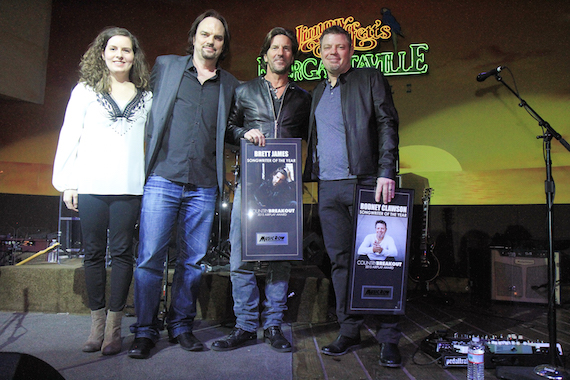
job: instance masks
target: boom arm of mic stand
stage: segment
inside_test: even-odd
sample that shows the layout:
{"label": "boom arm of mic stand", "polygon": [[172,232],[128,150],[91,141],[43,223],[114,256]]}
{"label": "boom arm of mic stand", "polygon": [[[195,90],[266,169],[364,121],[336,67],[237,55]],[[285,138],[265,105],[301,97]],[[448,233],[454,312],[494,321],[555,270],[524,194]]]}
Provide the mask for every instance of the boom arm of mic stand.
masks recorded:
{"label": "boom arm of mic stand", "polygon": [[523,99],[507,84],[503,80],[500,74],[495,75],[496,80],[503,84],[504,86],[520,100],[519,106],[524,108],[528,110],[534,117],[538,121],[540,126],[545,128],[551,136],[555,138],[570,152],[570,144],[547,122],[537,113],[529,106],[527,102]]}

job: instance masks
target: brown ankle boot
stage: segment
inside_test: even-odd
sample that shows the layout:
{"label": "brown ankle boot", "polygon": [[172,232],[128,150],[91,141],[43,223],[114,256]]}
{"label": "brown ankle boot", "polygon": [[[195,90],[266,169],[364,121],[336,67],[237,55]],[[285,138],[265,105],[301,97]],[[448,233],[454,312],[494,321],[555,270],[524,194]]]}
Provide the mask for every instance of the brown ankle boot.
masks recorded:
{"label": "brown ankle boot", "polygon": [[121,324],[123,315],[123,311],[117,312],[109,311],[107,315],[106,325],[105,329],[104,338],[102,346],[102,355],[114,355],[118,354],[121,350],[122,346],[121,331]]}
{"label": "brown ankle boot", "polygon": [[85,352],[95,352],[100,350],[103,342],[105,328],[106,314],[105,310],[103,307],[102,309],[91,311],[92,324],[91,325],[91,331],[87,341],[84,345],[82,351]]}

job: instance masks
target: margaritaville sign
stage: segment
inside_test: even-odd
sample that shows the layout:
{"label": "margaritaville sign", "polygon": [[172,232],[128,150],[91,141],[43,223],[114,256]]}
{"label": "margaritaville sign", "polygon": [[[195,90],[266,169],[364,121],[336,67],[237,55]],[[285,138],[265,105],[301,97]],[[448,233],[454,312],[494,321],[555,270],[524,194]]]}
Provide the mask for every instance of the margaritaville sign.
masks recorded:
{"label": "margaritaville sign", "polygon": [[[371,25],[363,26],[351,16],[350,17],[333,19],[321,22],[311,27],[303,25],[296,26],[296,34],[299,45],[299,51],[309,56],[301,60],[296,60],[293,64],[291,78],[296,81],[303,81],[320,80],[326,77],[326,71],[320,59],[320,46],[319,42],[322,32],[327,28],[334,25],[339,25],[350,33],[355,52],[352,58],[352,67],[374,67],[380,70],[387,76],[418,75],[428,73],[428,65],[425,61],[424,55],[429,49],[428,43],[420,43],[410,44],[407,51],[398,51],[396,57],[394,52],[371,52],[379,46],[380,41],[391,40],[392,32],[390,26],[383,24],[381,20],[377,20]],[[258,76],[266,72],[261,65],[261,58],[258,57]]]}

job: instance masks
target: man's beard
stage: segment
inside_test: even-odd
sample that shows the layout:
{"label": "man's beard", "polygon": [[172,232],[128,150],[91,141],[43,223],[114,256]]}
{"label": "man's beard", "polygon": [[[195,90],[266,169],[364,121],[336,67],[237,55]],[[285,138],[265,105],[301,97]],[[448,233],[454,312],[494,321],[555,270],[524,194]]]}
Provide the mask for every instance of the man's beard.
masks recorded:
{"label": "man's beard", "polygon": [[275,66],[268,63],[267,66],[270,70],[272,73],[280,75],[287,74],[289,73],[290,69],[291,66],[289,65],[284,66],[282,69],[277,69]]}
{"label": "man's beard", "polygon": [[209,46],[205,46],[201,48],[202,53],[202,57],[205,59],[217,59],[218,57],[218,52],[219,51],[215,50],[212,52],[205,50],[205,48],[214,48]]}

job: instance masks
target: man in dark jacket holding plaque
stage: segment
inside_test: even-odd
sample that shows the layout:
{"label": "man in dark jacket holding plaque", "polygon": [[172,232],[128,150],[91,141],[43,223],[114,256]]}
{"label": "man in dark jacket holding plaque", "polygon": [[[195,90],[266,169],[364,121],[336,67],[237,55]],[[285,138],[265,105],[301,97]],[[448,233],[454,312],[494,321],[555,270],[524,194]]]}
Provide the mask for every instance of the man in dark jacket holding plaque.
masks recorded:
{"label": "man in dark jacket holding plaque", "polygon": [[[396,163],[398,156],[398,116],[393,104],[389,85],[380,71],[372,68],[355,69],[351,67],[351,60],[354,50],[350,34],[340,27],[334,26],[325,30],[321,37],[321,56],[328,78],[315,87],[311,111],[307,161],[305,169],[305,180],[319,180],[319,212],[325,245],[332,264],[332,278],[336,299],[336,312],[340,330],[337,340],[322,348],[322,354],[337,356],[345,354],[360,344],[360,329],[364,316],[348,315],[345,311],[347,296],[348,272],[351,255],[353,224],[352,210],[355,184],[375,185],[375,198],[377,202],[389,203],[393,199],[395,189]],[[395,316],[383,316],[376,338],[380,344],[380,366],[397,367],[402,364],[398,344],[401,333]]]}
{"label": "man in dark jacket holding plaque", "polygon": [[[298,49],[298,44],[294,33],[281,27],[273,28],[267,35],[260,54],[266,66],[267,73],[238,87],[235,94],[235,104],[230,114],[226,138],[228,142],[239,145],[239,139],[244,138],[257,145],[265,146],[265,138],[306,138],[311,99],[310,95],[289,79],[289,73]],[[241,216],[241,185],[238,184],[234,196],[230,230],[231,255],[230,262],[233,300],[236,324],[229,336],[213,343],[211,349],[218,351],[228,351],[239,347],[257,338],[257,330],[260,325],[260,298],[254,269],[255,263],[242,261]],[[277,352],[291,352],[291,343],[282,335],[281,326],[286,305],[287,294],[291,265],[289,261],[269,261],[266,279],[264,309],[261,315],[265,341]]]}

